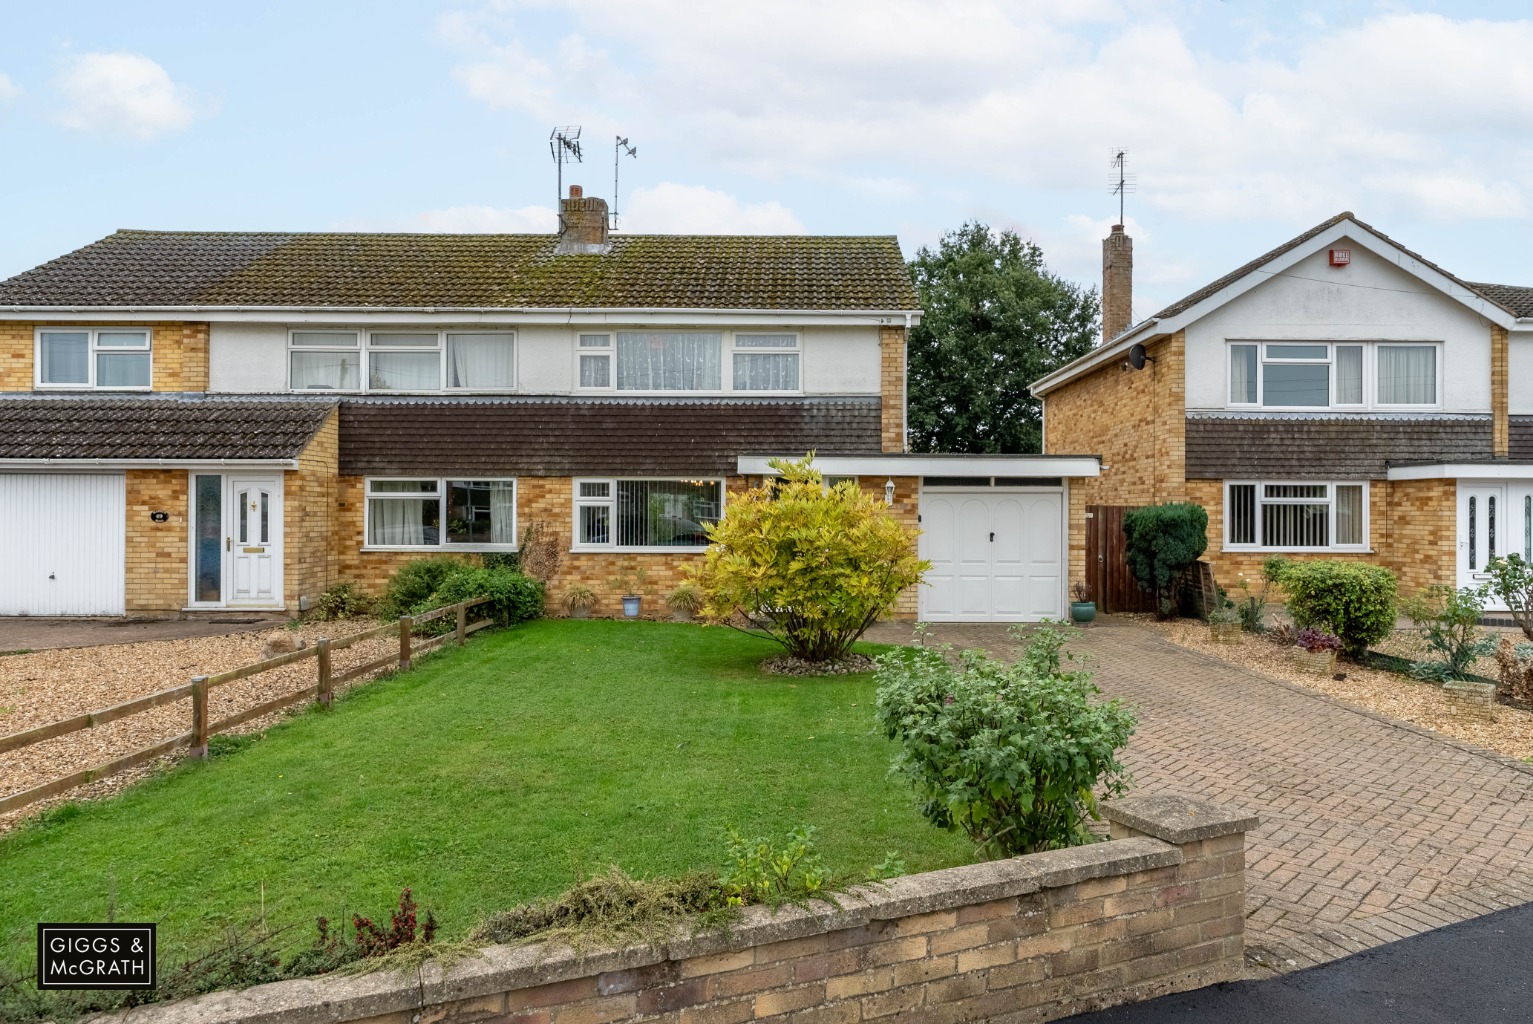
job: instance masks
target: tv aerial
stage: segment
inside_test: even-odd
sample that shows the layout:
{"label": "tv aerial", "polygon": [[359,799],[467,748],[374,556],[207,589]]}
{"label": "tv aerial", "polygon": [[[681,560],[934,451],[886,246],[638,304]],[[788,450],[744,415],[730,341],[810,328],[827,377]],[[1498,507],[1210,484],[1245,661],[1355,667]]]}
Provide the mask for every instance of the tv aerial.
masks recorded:
{"label": "tv aerial", "polygon": [[[582,129],[579,125],[554,127],[549,138],[550,151],[556,166],[556,194],[555,211],[561,211],[564,192],[562,181],[562,168],[567,163],[583,163],[583,157],[580,139]],[[563,225],[562,212],[558,212],[559,226],[562,233]]]}
{"label": "tv aerial", "polygon": [[614,160],[614,186],[612,199],[611,220],[611,230],[616,230],[618,225],[618,185],[620,157],[625,154],[632,158],[636,158],[637,154],[636,146],[631,146],[629,138],[615,135]]}
{"label": "tv aerial", "polygon": [[1120,204],[1119,225],[1124,225],[1124,198],[1126,194],[1136,191],[1136,175],[1127,171],[1127,150],[1121,147],[1114,147],[1112,151],[1111,166],[1113,173],[1110,183],[1110,194],[1117,196]]}

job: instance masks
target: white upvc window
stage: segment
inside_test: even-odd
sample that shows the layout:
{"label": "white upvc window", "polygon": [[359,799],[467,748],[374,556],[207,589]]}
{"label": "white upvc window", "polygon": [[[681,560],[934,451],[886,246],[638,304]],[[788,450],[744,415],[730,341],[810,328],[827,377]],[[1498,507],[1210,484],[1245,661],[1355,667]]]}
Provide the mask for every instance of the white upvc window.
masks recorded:
{"label": "white upvc window", "polygon": [[754,392],[767,391],[796,392],[800,390],[800,356],[799,335],[791,333],[751,333],[737,332],[733,335],[732,358],[732,390]]}
{"label": "white upvc window", "polygon": [[1368,551],[1369,484],[1364,482],[1261,481],[1229,481],[1225,483],[1224,508],[1224,550],[1303,551]]}
{"label": "white upvc window", "polygon": [[152,331],[144,328],[106,328],[57,327],[37,329],[35,348],[35,385],[40,389],[88,389],[149,391],[152,383]]}
{"label": "white upvc window", "polygon": [[1277,410],[1435,408],[1440,407],[1440,343],[1374,342],[1237,342],[1227,345],[1228,406]]}
{"label": "white upvc window", "polygon": [[293,330],[289,336],[289,389],[390,393],[495,392],[514,390],[516,382],[515,334],[508,331],[431,331],[385,330],[366,332],[351,330]]}
{"label": "white upvc window", "polygon": [[724,483],[722,479],[658,479],[588,478],[573,480],[574,495],[573,550],[664,551],[701,551],[709,545],[704,526],[716,522],[723,515]]}
{"label": "white upvc window", "polygon": [[612,390],[614,380],[613,361],[613,335],[605,333],[583,333],[578,336],[577,349],[577,377],[579,389]]}
{"label": "white upvc window", "polygon": [[517,549],[515,479],[401,478],[371,478],[366,481],[366,549],[428,549],[470,551],[513,551]]}

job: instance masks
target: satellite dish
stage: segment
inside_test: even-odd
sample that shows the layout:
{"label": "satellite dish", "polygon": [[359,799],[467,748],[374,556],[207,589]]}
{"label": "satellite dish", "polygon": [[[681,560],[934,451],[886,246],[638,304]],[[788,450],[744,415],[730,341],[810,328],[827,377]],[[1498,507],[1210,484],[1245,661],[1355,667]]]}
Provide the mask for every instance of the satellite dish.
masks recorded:
{"label": "satellite dish", "polygon": [[1128,350],[1128,361],[1134,370],[1140,370],[1145,366],[1147,358],[1145,348],[1142,343],[1136,343]]}

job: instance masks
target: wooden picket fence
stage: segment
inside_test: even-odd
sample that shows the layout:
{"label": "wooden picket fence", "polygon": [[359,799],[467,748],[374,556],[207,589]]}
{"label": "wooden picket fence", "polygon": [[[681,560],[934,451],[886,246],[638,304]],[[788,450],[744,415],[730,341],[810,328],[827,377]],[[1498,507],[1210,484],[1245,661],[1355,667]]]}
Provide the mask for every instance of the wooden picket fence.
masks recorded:
{"label": "wooden picket fence", "polygon": [[[410,668],[412,659],[452,639],[461,647],[469,635],[493,624],[488,618],[469,622],[468,610],[488,602],[489,598],[476,598],[394,621],[339,640],[319,639],[314,645],[215,675],[194,677],[191,682],[103,709],[0,737],[0,754],[101,725],[166,704],[191,698],[191,730],[165,741],[47,783],[0,798],[0,813],[8,812],[81,785],[108,777],[185,746],[193,757],[206,758],[208,737],[312,697],[325,706],[332,704],[334,687],[386,667]],[[317,661],[316,683],[210,723],[208,714],[210,690],[309,658]],[[332,654],[369,639],[398,631],[399,651],[337,673],[332,672]],[[456,617],[456,630],[422,641],[413,640],[414,628],[449,615]]]}

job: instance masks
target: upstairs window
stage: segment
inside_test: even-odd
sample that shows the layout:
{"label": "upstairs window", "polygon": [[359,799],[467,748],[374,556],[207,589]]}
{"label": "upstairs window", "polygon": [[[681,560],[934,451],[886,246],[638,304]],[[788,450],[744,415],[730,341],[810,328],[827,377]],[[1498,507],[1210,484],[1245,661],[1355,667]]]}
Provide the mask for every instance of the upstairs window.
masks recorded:
{"label": "upstairs window", "polygon": [[106,329],[59,328],[39,330],[37,334],[36,367],[36,384],[43,388],[94,388],[116,390],[149,390],[151,386],[151,332],[145,329]]}
{"label": "upstairs window", "polygon": [[733,391],[798,391],[800,367],[797,334],[748,334],[734,334],[733,369]]}
{"label": "upstairs window", "polygon": [[352,391],[361,390],[361,362],[360,339],[358,332],[330,331],[293,331],[290,337],[290,386],[292,390],[331,390]]}
{"label": "upstairs window", "polygon": [[618,332],[616,336],[616,389],[622,391],[718,391],[722,389],[721,361],[722,335],[718,333],[676,332]]}
{"label": "upstairs window", "polygon": [[381,392],[503,391],[515,388],[515,336],[509,332],[374,331],[365,335],[360,331],[318,330],[290,332],[290,389],[295,390],[320,390]]}
{"label": "upstairs window", "polygon": [[439,334],[434,333],[394,333],[372,332],[368,338],[368,391],[435,391],[441,389],[442,371]]}
{"label": "upstairs window", "polygon": [[1439,345],[1431,343],[1241,343],[1229,344],[1228,402],[1232,406],[1252,406],[1270,409],[1354,409],[1400,407],[1435,407],[1439,402],[1437,382]]}
{"label": "upstairs window", "polygon": [[613,340],[610,334],[581,334],[578,340],[579,388],[607,389],[612,387]]}
{"label": "upstairs window", "polygon": [[1290,551],[1323,550],[1365,550],[1367,546],[1366,504],[1367,484],[1355,483],[1275,482],[1244,483],[1231,482],[1226,485],[1225,516],[1225,548]]}

